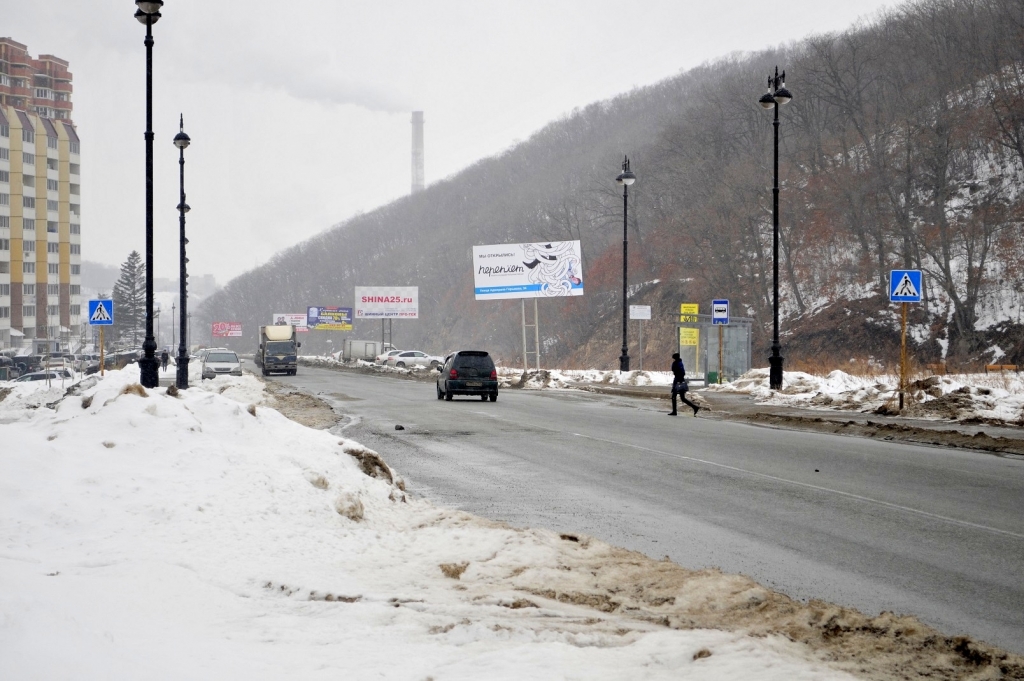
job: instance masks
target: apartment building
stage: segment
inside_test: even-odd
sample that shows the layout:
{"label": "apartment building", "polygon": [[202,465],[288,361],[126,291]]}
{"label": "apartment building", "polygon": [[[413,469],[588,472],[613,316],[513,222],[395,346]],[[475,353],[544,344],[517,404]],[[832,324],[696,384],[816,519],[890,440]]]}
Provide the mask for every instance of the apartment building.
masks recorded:
{"label": "apartment building", "polygon": [[27,47],[9,38],[0,38],[0,348],[28,347],[37,352],[68,348],[82,333],[82,306],[81,299],[80,141],[71,118],[72,77],[67,62],[52,55],[29,56]]}

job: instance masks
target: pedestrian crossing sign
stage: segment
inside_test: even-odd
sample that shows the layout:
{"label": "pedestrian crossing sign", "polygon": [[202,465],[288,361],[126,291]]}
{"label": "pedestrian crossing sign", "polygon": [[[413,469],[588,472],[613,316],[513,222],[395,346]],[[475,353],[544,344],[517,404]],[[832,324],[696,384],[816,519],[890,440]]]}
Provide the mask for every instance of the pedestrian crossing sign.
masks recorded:
{"label": "pedestrian crossing sign", "polygon": [[922,301],[922,272],[918,270],[892,270],[890,275],[889,294],[890,302],[910,302],[917,303]]}
{"label": "pedestrian crossing sign", "polygon": [[88,300],[88,323],[91,325],[113,325],[113,301],[109,299]]}

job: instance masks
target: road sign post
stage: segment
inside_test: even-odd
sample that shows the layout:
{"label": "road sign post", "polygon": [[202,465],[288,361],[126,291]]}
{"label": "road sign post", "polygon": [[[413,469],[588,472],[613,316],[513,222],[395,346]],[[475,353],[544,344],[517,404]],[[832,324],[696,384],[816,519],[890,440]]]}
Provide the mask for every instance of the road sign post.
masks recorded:
{"label": "road sign post", "polygon": [[719,352],[718,375],[718,383],[721,384],[723,380],[724,365],[723,336],[723,327],[729,324],[729,301],[725,299],[712,300],[712,324],[718,327],[718,348]]}
{"label": "road sign post", "polygon": [[643,349],[642,332],[643,320],[651,320],[651,306],[639,305],[629,305],[629,315],[630,319],[637,320],[639,329],[638,333],[639,349],[639,370],[643,371]]}
{"label": "road sign post", "polygon": [[105,376],[105,345],[104,332],[105,326],[113,324],[114,317],[113,300],[109,299],[95,299],[88,301],[88,312],[89,324],[95,326],[99,326],[100,360],[100,375]]}
{"label": "road sign post", "polygon": [[923,279],[922,270],[892,270],[890,274],[889,291],[890,302],[900,302],[902,307],[901,324],[901,346],[899,396],[899,409],[902,413],[904,406],[907,381],[907,360],[906,335],[908,303],[918,303],[922,301]]}

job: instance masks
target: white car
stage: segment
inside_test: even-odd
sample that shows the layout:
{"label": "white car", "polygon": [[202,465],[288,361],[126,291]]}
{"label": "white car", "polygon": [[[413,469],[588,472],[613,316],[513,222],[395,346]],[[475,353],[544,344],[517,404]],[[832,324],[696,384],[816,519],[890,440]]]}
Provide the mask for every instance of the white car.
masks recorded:
{"label": "white car", "polygon": [[444,363],[444,358],[427,354],[420,351],[410,350],[412,351],[400,351],[388,358],[386,364],[389,366],[400,368],[429,367],[433,369]]}
{"label": "white car", "polygon": [[390,350],[376,356],[375,360],[375,364],[380,365],[386,364],[389,358],[402,352],[401,350]]}
{"label": "white car", "polygon": [[228,350],[212,349],[207,353],[202,361],[202,370],[201,374],[203,379],[212,379],[219,375],[242,376],[241,363],[236,353]]}

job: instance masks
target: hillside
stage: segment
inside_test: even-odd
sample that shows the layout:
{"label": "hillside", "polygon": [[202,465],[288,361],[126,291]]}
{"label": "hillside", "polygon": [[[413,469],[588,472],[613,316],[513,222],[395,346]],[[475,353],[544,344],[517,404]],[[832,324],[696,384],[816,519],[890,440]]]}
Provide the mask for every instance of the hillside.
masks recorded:
{"label": "hillside", "polygon": [[[621,343],[622,195],[614,181],[625,153],[639,179],[630,191],[630,303],[653,305],[654,318],[645,330],[645,368],[666,368],[675,338],[673,327],[678,303],[730,298],[735,313],[755,318],[754,365],[767,355],[771,334],[771,209],[772,119],[757,103],[770,69],[784,67],[794,100],[780,110],[781,324],[787,366],[872,358],[889,363],[899,354],[898,319],[886,296],[890,268],[924,269],[926,301],[912,310],[913,353],[920,363],[943,359],[962,367],[993,360],[1024,364],[1021,182],[1024,177],[1024,0],[931,0],[907,4],[842,33],[816,36],[783,48],[717,60],[658,84],[577,110],[499,156],[485,159],[426,190],[340,224],[228,283],[199,307],[196,321],[240,320],[249,336],[240,347],[255,347],[257,327],[278,311],[301,312],[309,305],[351,305],[354,285],[419,285],[421,320],[395,322],[396,343],[439,353],[467,345],[487,348],[511,365],[522,355],[519,302],[475,302],[470,257],[475,244],[578,239],[583,243],[585,296],[540,302],[545,367],[616,366]],[[379,338],[380,324],[358,321],[353,337]],[[329,334],[311,334],[306,350],[325,350]]]}

